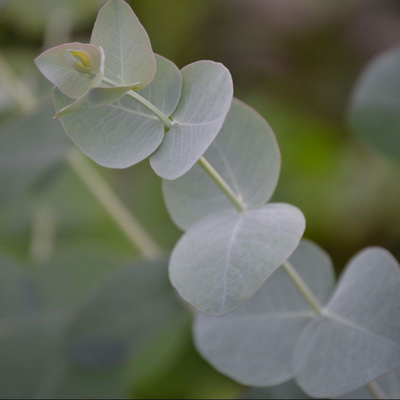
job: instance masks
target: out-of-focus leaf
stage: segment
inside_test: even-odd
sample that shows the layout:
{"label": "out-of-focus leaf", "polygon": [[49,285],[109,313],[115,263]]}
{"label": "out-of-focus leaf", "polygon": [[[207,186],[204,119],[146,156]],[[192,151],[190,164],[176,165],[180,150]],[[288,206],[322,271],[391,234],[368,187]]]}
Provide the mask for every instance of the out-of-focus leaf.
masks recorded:
{"label": "out-of-focus leaf", "polygon": [[125,1],[119,0],[109,0],[99,13],[92,33],[91,42],[93,45],[103,48],[105,55],[105,77],[111,80],[121,86],[135,86],[138,90],[146,87],[154,78],[156,71],[156,63],[149,38],[145,30],[130,7]]}
{"label": "out-of-focus leaf", "polygon": [[[90,109],[62,117],[60,119],[66,132],[70,137],[82,150],[86,154],[99,164],[111,168],[127,168],[143,160],[155,151],[164,138],[164,128],[162,124],[150,111],[129,96],[124,96],[114,103]],[[160,109],[173,112],[179,99],[181,84],[180,72],[172,62],[158,56],[157,61],[158,66],[156,75],[152,83],[139,93],[152,103],[155,98],[155,103]],[[55,106],[58,111],[71,104],[72,100],[62,94],[59,90],[55,89],[54,94]]]}
{"label": "out-of-focus leaf", "polygon": [[22,117],[8,123],[0,129],[0,180],[1,194],[0,202],[5,202],[14,199],[28,189],[47,171],[63,159],[66,152],[70,147],[71,143],[63,132],[60,123],[53,120],[51,111],[48,106],[39,110],[33,114]]}
{"label": "out-of-focus leaf", "polygon": [[285,204],[270,204],[262,208],[243,213],[227,212],[216,214],[199,222],[189,229],[179,241],[172,254],[170,262],[170,280],[183,298],[199,310],[208,314],[221,315],[231,311],[239,306],[250,297],[293,252],[298,245],[305,229],[305,222],[303,214],[295,207]]}
{"label": "out-of-focus leaf", "polygon": [[[55,47],[46,51],[36,58],[35,61],[37,66],[44,76],[56,86],[66,95],[72,98],[77,99],[83,95],[91,86],[96,86],[100,83],[98,78],[101,73],[103,58],[101,50],[94,45],[78,43],[70,43]],[[81,51],[87,53],[91,58],[93,66],[92,73],[97,77],[85,73],[79,72],[72,64],[68,58],[69,51]]]}
{"label": "out-of-focus leaf", "polygon": [[[250,208],[257,208],[263,206],[270,198],[277,184],[280,167],[280,152],[273,131],[262,117],[253,110],[237,100],[234,100],[229,113],[220,132],[206,153],[205,157],[230,186],[237,196]],[[198,221],[214,213],[226,210],[233,210],[234,206],[201,167],[196,163],[188,173],[174,181],[164,180],[163,185],[164,196],[169,213],[176,224],[185,230]]]}
{"label": "out-of-focus leaf", "polygon": [[192,167],[204,153],[215,138],[220,129],[229,110],[233,95],[233,86],[231,76],[228,70],[221,64],[208,61],[201,61],[188,65],[182,69],[183,82],[182,95],[177,108],[172,116],[175,125],[167,134],[161,146],[151,158],[151,164],[156,173],[163,178],[172,180],[180,177]]}
{"label": "out-of-focus leaf", "polygon": [[[284,270],[280,267],[254,296],[235,311],[221,317],[216,317],[198,314],[194,328],[196,346],[201,354],[218,370],[245,385],[264,387],[280,384],[294,377],[292,362],[297,340],[306,326],[316,315],[309,305],[298,291]],[[303,240],[290,258],[291,263],[323,305],[328,299],[333,290],[335,281],[332,263],[328,255],[316,245]]]}
{"label": "out-of-focus leaf", "polygon": [[3,319],[0,334],[0,383],[1,387],[0,394],[2,398],[24,398],[29,399],[46,397],[48,389],[58,383],[59,375],[64,367],[64,358],[62,352],[63,329],[65,322],[61,317],[48,316],[38,318],[8,322]]}
{"label": "out-of-focus leaf", "polygon": [[370,64],[362,75],[355,90],[352,101],[351,118],[351,122],[354,129],[357,134],[368,143],[377,149],[394,158],[400,159],[400,77],[399,73],[400,67],[400,47],[398,47],[380,56]]}
{"label": "out-of-focus leaf", "polygon": [[292,380],[279,385],[266,388],[251,388],[245,391],[245,392],[241,398],[246,399],[255,399],[253,400],[262,399],[305,399],[307,400],[312,398],[307,396],[297,385],[294,380]]}
{"label": "out-of-focus leaf", "polygon": [[[373,384],[378,386],[378,388],[387,399],[393,399],[395,400],[400,398],[400,369],[398,369],[393,372],[383,376],[377,379]],[[339,398],[342,399],[376,399],[376,397],[370,390],[367,386],[365,386],[357,390]]]}
{"label": "out-of-focus leaf", "polygon": [[354,390],[400,366],[400,321],[398,317],[400,310],[400,270],[397,261],[385,250],[377,248],[370,248],[359,253],[349,264],[332,298],[324,311],[324,316],[312,322],[303,332],[297,344],[294,362],[297,382],[306,393],[318,398],[337,397]]}

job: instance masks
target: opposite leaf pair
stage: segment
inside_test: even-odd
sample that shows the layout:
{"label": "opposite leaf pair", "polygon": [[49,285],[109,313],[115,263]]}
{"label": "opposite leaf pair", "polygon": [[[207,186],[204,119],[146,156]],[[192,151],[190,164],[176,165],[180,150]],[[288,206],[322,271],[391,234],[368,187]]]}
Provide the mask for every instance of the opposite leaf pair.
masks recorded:
{"label": "opposite leaf pair", "polygon": [[[123,0],[110,0],[99,13],[92,35],[91,44],[86,45],[74,43],[48,50],[36,59],[39,69],[56,87],[54,94],[55,105],[62,123],[68,135],[88,156],[101,165],[112,168],[128,168],[151,155],[151,165],[157,174],[167,179],[175,179],[187,172],[198,160],[216,137],[229,110],[233,94],[233,85],[229,71],[221,64],[208,61],[194,63],[179,71],[173,63],[159,56],[154,55],[146,32],[128,5]],[[79,71],[71,60],[71,54],[83,55],[82,51],[92,58],[93,71]],[[164,137],[166,127],[169,133]]]}
{"label": "opposite leaf pair", "polygon": [[236,311],[219,318],[199,314],[194,327],[194,332],[197,348],[204,357],[219,370],[244,384],[261,387],[272,386],[295,378],[302,389],[311,396],[318,398],[337,397],[353,391],[400,366],[400,323],[398,318],[400,301],[400,272],[398,263],[387,251],[377,248],[371,248],[363,251],[353,258],[334,292],[334,275],[331,261],[325,252],[312,243],[303,241],[290,259],[298,273],[307,284],[323,308],[322,316],[317,314],[297,291],[283,268],[279,269],[256,294]]}

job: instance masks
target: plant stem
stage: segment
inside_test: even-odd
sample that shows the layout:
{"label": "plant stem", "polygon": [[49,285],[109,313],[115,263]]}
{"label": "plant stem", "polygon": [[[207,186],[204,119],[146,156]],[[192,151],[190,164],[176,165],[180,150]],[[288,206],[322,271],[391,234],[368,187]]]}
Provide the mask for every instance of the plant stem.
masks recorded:
{"label": "plant stem", "polygon": [[197,161],[207,173],[219,187],[232,203],[236,208],[240,212],[245,212],[247,209],[246,205],[238,198],[231,188],[227,183],[204,157],[202,157]]}
{"label": "plant stem", "polygon": [[366,386],[368,390],[375,399],[388,399],[388,398],[381,387],[380,386],[376,381],[375,381],[368,383]]}
{"label": "plant stem", "polygon": [[298,290],[303,296],[306,301],[308,302],[311,307],[319,316],[323,316],[323,308],[318,300],[304,281],[289,261],[285,261],[282,266],[285,271],[294,284]]}
{"label": "plant stem", "polygon": [[2,83],[5,87],[10,95],[18,102],[23,110],[28,113],[32,112],[37,106],[38,102],[36,98],[32,93],[29,88],[22,79],[20,79],[16,73],[12,69],[7,62],[4,57],[0,54],[0,79]]}
{"label": "plant stem", "polygon": [[[146,99],[141,96],[136,92],[132,90],[131,90],[126,93],[126,95],[127,95],[140,103],[155,115],[164,125],[167,129],[171,129],[173,125],[173,122],[165,114]],[[107,84],[110,86],[114,87],[118,86],[116,83],[108,79],[103,77],[102,82]]]}
{"label": "plant stem", "polygon": [[106,182],[88,162],[83,154],[75,148],[67,154],[67,160],[69,164],[76,173],[82,180],[121,228],[134,246],[139,249],[144,256],[149,259],[153,259],[160,255],[162,251],[158,245],[154,241],[136,218],[122,202],[112,190]]}

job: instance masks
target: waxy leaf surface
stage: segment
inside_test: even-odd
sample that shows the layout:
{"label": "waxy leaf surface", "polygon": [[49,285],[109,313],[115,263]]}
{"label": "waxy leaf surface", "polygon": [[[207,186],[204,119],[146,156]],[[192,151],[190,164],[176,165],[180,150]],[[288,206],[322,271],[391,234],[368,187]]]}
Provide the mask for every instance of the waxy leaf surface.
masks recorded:
{"label": "waxy leaf surface", "polygon": [[[205,154],[206,158],[248,208],[257,208],[263,206],[270,198],[274,191],[278,180],[280,168],[280,153],[273,131],[262,117],[249,107],[235,99],[232,104],[228,115],[218,135]],[[173,181],[167,180],[163,181],[164,196],[169,213],[176,224],[185,231],[196,222],[214,213],[226,210],[234,210],[234,207],[227,197],[203,169],[200,165],[196,164],[188,173]]]}
{"label": "waxy leaf surface", "polygon": [[[73,43],[58,46],[48,50],[43,53],[35,59],[36,65],[43,75],[66,95],[77,100],[80,97],[92,87],[100,85],[103,56],[101,50],[97,47],[91,44]],[[94,67],[92,72],[96,77],[78,71],[70,62],[67,55],[69,50],[84,51],[90,56]]]}
{"label": "waxy leaf surface", "polygon": [[183,79],[182,95],[177,108],[172,116],[175,125],[169,131],[160,147],[151,158],[151,164],[156,173],[163,178],[172,180],[180,177],[192,167],[204,153],[213,141],[221,128],[231,105],[233,94],[233,86],[231,76],[228,70],[221,64],[209,61],[200,61],[184,67],[181,71]]}
{"label": "waxy leaf surface", "polygon": [[[210,362],[217,370],[246,385],[263,387],[280,384],[294,377],[292,364],[296,342],[306,326],[316,315],[309,305],[298,291],[284,269],[280,267],[268,280],[253,297],[236,310],[221,317],[215,317],[199,313],[194,326],[194,332],[196,347],[206,360]],[[328,255],[312,242],[302,241],[289,260],[322,304],[326,303],[333,290],[335,281],[332,263]]]}
{"label": "waxy leaf surface", "polygon": [[400,46],[374,59],[362,75],[358,83],[353,96],[351,110],[351,122],[354,129],[357,134],[368,143],[377,149],[390,156],[395,158],[400,159],[400,53]]}
{"label": "waxy leaf surface", "polygon": [[[65,130],[70,137],[82,150],[86,154],[99,164],[111,168],[127,168],[143,160],[155,151],[164,138],[164,126],[152,113],[134,99],[126,95],[113,103],[70,114],[60,118]],[[173,63],[157,55],[157,73],[151,84],[143,90],[138,92],[143,97],[162,110],[173,112],[179,100],[181,87],[181,76],[179,71]],[[72,100],[63,95],[59,90],[55,89],[54,96],[57,111],[71,104]]]}
{"label": "waxy leaf surface", "polygon": [[395,369],[400,366],[400,266],[390,253],[380,248],[369,248],[356,255],[347,268],[332,298],[326,307],[323,317],[317,319],[307,326],[297,344],[297,349],[294,362],[297,381],[305,392],[317,398],[338,397],[356,389]]}
{"label": "waxy leaf surface", "polygon": [[214,215],[196,224],[187,231],[179,241],[172,254],[170,262],[170,280],[183,298],[199,310],[208,314],[221,315],[232,311],[253,295],[266,279],[291,255],[298,245],[305,229],[305,222],[303,214],[295,207],[285,204],[270,204],[260,209],[249,211],[245,213],[225,212]]}
{"label": "waxy leaf surface", "polygon": [[125,1],[119,0],[109,0],[99,13],[92,34],[91,43],[103,49],[105,54],[104,76],[120,86],[131,86],[135,85],[135,89],[141,89],[148,85],[154,78],[156,71],[156,63],[149,38],[145,30],[130,7]]}

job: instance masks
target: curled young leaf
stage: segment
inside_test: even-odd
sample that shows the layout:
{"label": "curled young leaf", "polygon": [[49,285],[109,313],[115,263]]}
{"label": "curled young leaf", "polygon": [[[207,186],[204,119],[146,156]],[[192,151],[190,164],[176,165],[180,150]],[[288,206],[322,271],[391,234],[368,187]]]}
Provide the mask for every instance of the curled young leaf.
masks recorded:
{"label": "curled young leaf", "polygon": [[[80,97],[92,87],[97,85],[101,82],[102,68],[102,64],[105,60],[101,49],[91,44],[73,43],[69,43],[49,49],[36,58],[35,62],[38,68],[45,77],[57,87],[61,92],[70,97],[76,99]],[[73,57],[77,57],[82,61],[79,62]],[[84,70],[90,68],[89,72]]]}
{"label": "curled young leaf", "polygon": [[305,229],[305,220],[303,214],[296,207],[286,204],[277,203],[243,213],[225,212],[214,214],[191,227],[182,237],[176,246],[172,254],[169,268],[171,282],[185,300],[202,312],[214,315],[221,315],[232,311],[253,295],[256,291],[287,258],[291,255],[298,245]]}

